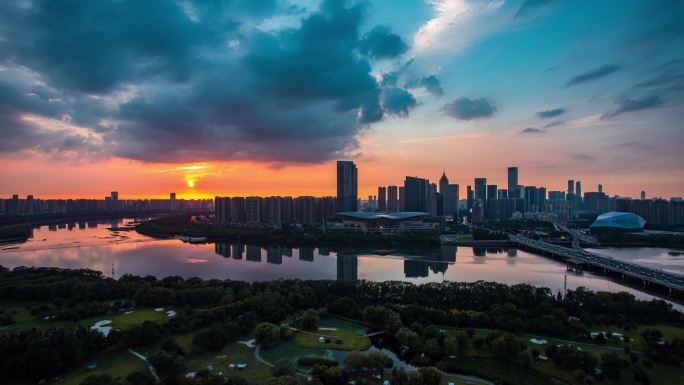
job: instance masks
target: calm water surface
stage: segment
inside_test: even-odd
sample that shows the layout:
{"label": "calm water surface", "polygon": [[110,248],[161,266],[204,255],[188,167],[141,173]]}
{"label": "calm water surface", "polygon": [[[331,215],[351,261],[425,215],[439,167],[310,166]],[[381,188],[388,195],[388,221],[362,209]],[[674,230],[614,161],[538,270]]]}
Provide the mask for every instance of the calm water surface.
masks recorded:
{"label": "calm water surface", "polygon": [[650,267],[656,269],[672,272],[678,274],[684,275],[684,250],[678,250],[665,248],[647,247],[639,248],[605,248],[587,249],[587,250],[617,259]]}
{"label": "calm water surface", "polygon": [[[582,286],[599,291],[627,291],[641,298],[653,298],[649,295],[605,278],[585,272],[580,274],[567,272],[564,263],[514,249],[506,250],[448,246],[417,253],[394,252],[384,256],[366,252],[340,253],[322,248],[305,248],[293,249],[285,247],[219,243],[194,245],[171,239],[161,240],[148,237],[132,231],[115,231],[109,230],[131,223],[129,219],[76,222],[46,226],[34,229],[32,237],[25,243],[0,245],[0,265],[12,268],[19,266],[78,268],[88,268],[101,271],[111,277],[113,267],[115,277],[128,273],[140,275],[196,277],[256,281],[283,278],[322,279],[362,279],[374,281],[401,280],[416,283],[451,281],[469,281],[486,280],[510,284],[523,283],[548,287],[555,292]],[[664,249],[599,249],[600,253],[624,257],[638,263],[654,264],[683,273],[682,264],[684,257],[670,257]]]}

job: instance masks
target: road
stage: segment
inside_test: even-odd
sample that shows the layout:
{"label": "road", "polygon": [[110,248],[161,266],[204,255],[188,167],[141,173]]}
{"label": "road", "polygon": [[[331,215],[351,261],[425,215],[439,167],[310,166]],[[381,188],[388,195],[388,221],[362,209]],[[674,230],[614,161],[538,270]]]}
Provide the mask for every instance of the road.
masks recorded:
{"label": "road", "polygon": [[159,383],[161,381],[155,369],[146,357],[139,353],[131,349],[128,349],[129,353],[130,353],[136,357],[144,361],[147,368],[149,369],[150,373],[155,380],[155,382]]}
{"label": "road", "polygon": [[616,259],[606,256],[586,251],[582,249],[567,248],[542,241],[520,236],[510,236],[511,240],[518,242],[518,244],[534,249],[559,256],[567,260],[579,263],[590,265],[612,271],[643,280],[647,282],[655,283],[671,289],[680,290],[684,290],[684,276],[675,273],[659,270],[644,266]]}

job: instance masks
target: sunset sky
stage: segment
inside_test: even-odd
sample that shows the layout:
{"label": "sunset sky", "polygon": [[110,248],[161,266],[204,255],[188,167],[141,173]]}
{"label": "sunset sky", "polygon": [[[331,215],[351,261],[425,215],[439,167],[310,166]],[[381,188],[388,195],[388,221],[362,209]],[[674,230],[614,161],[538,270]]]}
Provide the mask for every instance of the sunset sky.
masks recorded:
{"label": "sunset sky", "polygon": [[368,1],[262,0],[205,1],[137,0],[58,1],[4,0],[0,8],[0,196],[32,194],[38,198],[101,197],[116,189],[122,198],[167,196],[171,190],[186,198],[225,195],[335,195],[335,159],[353,159],[359,167],[359,196],[375,194],[378,185],[401,185],[406,174],[438,180],[443,170],[462,190],[478,176],[505,187],[507,166],[520,167],[520,183],[564,191],[567,179],[581,179],[584,191],[595,191],[599,182],[610,195],[684,196],[684,0],[565,1],[561,0],[382,0]]}

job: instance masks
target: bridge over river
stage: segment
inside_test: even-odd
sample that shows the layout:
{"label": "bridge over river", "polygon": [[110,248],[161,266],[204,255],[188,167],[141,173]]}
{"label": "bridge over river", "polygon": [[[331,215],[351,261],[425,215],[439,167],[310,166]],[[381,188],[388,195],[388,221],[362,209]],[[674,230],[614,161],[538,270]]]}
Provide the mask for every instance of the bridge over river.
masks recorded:
{"label": "bridge over river", "polygon": [[560,246],[547,242],[520,236],[510,236],[510,240],[518,244],[518,248],[526,250],[565,261],[569,269],[581,270],[585,269],[598,271],[604,274],[620,277],[624,280],[638,281],[646,289],[650,290],[667,291],[671,297],[681,297],[684,292],[684,276],[675,273],[664,271],[641,265],[590,252],[577,248],[571,248]]}

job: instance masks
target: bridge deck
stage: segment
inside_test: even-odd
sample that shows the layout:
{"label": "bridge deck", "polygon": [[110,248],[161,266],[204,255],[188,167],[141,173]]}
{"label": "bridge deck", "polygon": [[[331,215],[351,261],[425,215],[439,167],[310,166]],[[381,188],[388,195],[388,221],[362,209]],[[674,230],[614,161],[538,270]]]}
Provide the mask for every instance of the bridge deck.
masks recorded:
{"label": "bridge deck", "polygon": [[591,265],[602,268],[664,286],[671,289],[680,290],[684,290],[684,276],[677,274],[619,260],[609,257],[579,249],[573,249],[556,245],[546,242],[518,236],[511,236],[511,240],[516,242],[521,245],[540,251],[556,255],[574,263],[582,263]]}

